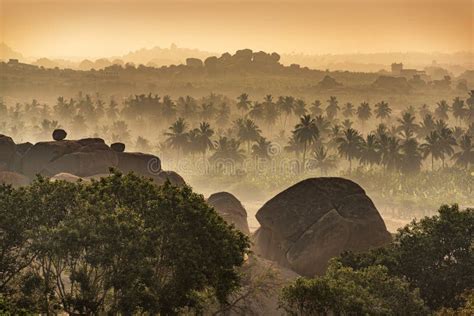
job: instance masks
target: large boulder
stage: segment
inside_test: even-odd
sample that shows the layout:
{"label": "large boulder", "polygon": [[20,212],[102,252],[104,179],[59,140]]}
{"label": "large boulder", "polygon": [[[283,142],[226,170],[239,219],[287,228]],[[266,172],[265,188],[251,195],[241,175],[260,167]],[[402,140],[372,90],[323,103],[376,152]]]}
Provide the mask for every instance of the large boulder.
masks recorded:
{"label": "large boulder", "polygon": [[29,184],[31,180],[27,177],[21,174],[15,172],[5,171],[0,171],[0,184],[3,184],[10,185],[16,188],[16,187],[25,186]]}
{"label": "large boulder", "polygon": [[13,162],[14,162],[16,150],[16,146],[14,142],[11,137],[10,137],[0,134],[0,171],[3,170],[8,170]]}
{"label": "large boulder", "polygon": [[21,164],[21,168],[24,174],[31,178],[37,174],[41,172],[44,166],[66,154],[72,153],[78,151],[82,146],[75,141],[63,140],[64,141],[41,142],[37,143],[27,150],[27,152],[23,155]]}
{"label": "large boulder", "polygon": [[21,169],[24,174],[30,177],[34,177],[38,173],[50,176],[63,172],[74,174],[80,176],[85,176],[105,172],[111,167],[117,166],[118,162],[116,155],[105,143],[101,138],[87,138],[78,140],[66,140],[47,142],[38,142],[27,150],[21,159]]}
{"label": "large boulder", "polygon": [[240,202],[235,196],[230,193],[226,192],[220,192],[212,194],[208,199],[207,203],[213,207],[217,212],[226,222],[230,224],[234,224],[237,229],[244,233],[248,235],[250,234],[249,228],[247,220],[247,213],[245,209]]}
{"label": "large boulder", "polygon": [[80,151],[64,155],[43,166],[41,173],[42,174],[50,176],[60,173],[69,173],[80,177],[84,177],[107,172],[112,167],[116,167],[118,164],[117,154],[111,150],[97,150],[95,151]]}
{"label": "large boulder", "polygon": [[349,180],[341,178],[312,178],[300,182],[280,193],[270,200],[257,212],[256,217],[261,226],[255,234],[255,252],[268,259],[287,267],[304,276],[323,275],[327,266],[328,260],[346,250],[361,251],[380,246],[390,242],[391,238],[379,213],[371,200],[360,186]]}
{"label": "large boulder", "polygon": [[161,162],[159,158],[155,156],[150,154],[125,152],[116,152],[118,159],[118,164],[117,168],[124,173],[133,172],[139,175],[150,177],[156,176],[161,170]]}

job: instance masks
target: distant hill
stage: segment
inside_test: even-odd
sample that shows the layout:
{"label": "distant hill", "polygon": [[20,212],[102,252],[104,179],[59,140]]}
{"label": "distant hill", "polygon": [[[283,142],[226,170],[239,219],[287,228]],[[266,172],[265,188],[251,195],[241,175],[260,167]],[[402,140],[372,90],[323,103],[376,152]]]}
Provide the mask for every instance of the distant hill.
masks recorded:
{"label": "distant hill", "polygon": [[219,55],[218,53],[203,51],[196,49],[183,48],[177,47],[174,43],[168,48],[164,48],[156,47],[148,49],[149,48],[143,48],[139,50],[131,52],[119,58],[125,62],[129,62],[137,64],[141,64],[160,67],[161,66],[173,64],[184,64],[187,58],[195,58],[204,59],[211,56],[215,56]]}
{"label": "distant hill", "polygon": [[24,58],[22,54],[14,50],[2,42],[1,44],[0,42],[0,60],[17,59],[22,59]]}
{"label": "distant hill", "polygon": [[297,64],[315,69],[323,69],[360,72],[375,72],[383,69],[388,71],[392,62],[402,62],[406,68],[424,69],[426,67],[431,67],[436,66],[444,68],[456,75],[460,74],[467,70],[474,69],[474,52],[440,53],[435,52],[431,53],[419,52],[388,52],[384,53],[364,53],[342,54],[281,54],[281,62],[286,65]]}

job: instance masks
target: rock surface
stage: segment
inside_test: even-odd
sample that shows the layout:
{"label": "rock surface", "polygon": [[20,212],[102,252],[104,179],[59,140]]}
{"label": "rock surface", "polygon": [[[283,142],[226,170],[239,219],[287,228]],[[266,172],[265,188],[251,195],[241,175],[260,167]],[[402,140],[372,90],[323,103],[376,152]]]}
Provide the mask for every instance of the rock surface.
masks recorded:
{"label": "rock surface", "polygon": [[213,207],[217,212],[226,222],[230,224],[234,224],[237,229],[244,233],[248,235],[250,234],[249,228],[247,220],[247,213],[245,209],[240,202],[235,196],[230,193],[226,192],[220,192],[212,194],[208,199],[207,203]]}
{"label": "rock surface", "polygon": [[388,243],[392,239],[380,215],[372,202],[361,187],[352,181],[341,178],[311,178],[300,182],[280,193],[270,200],[257,212],[256,217],[261,226],[254,235],[255,245],[254,251],[264,257],[305,276],[320,275],[324,273],[329,259],[338,255],[345,250],[362,251]]}

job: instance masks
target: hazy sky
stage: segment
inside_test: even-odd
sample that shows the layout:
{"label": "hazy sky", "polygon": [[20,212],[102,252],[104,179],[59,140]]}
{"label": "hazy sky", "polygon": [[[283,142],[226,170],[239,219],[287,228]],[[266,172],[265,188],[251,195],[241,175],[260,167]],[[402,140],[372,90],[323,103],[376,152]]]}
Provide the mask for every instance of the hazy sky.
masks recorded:
{"label": "hazy sky", "polygon": [[167,47],[173,42],[182,47],[197,48],[214,52],[233,51],[242,48],[267,51],[317,53],[383,52],[392,51],[474,51],[473,37],[474,21],[474,0],[298,0],[288,1],[266,0],[261,1],[203,0],[186,1],[144,0],[98,0],[94,1],[64,0],[0,0],[0,40],[27,56],[42,56],[53,57],[64,56],[99,57],[123,54],[144,47],[162,46]]}

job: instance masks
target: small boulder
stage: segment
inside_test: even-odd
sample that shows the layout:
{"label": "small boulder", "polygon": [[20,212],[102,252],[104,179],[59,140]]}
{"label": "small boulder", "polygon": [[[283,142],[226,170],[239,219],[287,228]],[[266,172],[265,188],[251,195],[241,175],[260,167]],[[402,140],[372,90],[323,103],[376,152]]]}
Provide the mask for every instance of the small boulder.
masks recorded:
{"label": "small boulder", "polygon": [[82,178],[72,174],[63,172],[55,175],[50,178],[53,181],[64,181],[74,183],[82,179]]}
{"label": "small boulder", "polygon": [[67,135],[66,131],[62,129],[55,129],[52,134],[53,139],[56,141],[60,141],[65,139]]}
{"label": "small boulder", "polygon": [[164,184],[166,180],[169,180],[171,184],[178,187],[183,186],[186,184],[183,178],[177,173],[173,171],[167,171],[161,170],[158,174],[152,177],[155,183],[159,186],[160,186]]}
{"label": "small boulder", "polygon": [[112,144],[111,143],[110,147],[113,151],[118,152],[124,152],[125,150],[125,144],[120,142],[117,142]]}
{"label": "small boulder", "polygon": [[219,192],[213,194],[207,199],[207,203],[213,207],[217,212],[227,223],[236,225],[234,226],[245,234],[249,235],[250,233],[248,224],[247,219],[247,213],[245,209],[240,202],[235,196],[230,193],[226,192]]}
{"label": "small boulder", "polygon": [[27,177],[19,173],[8,171],[0,171],[0,184],[3,184],[10,185],[16,188],[21,186],[25,186],[29,184],[31,180]]}

